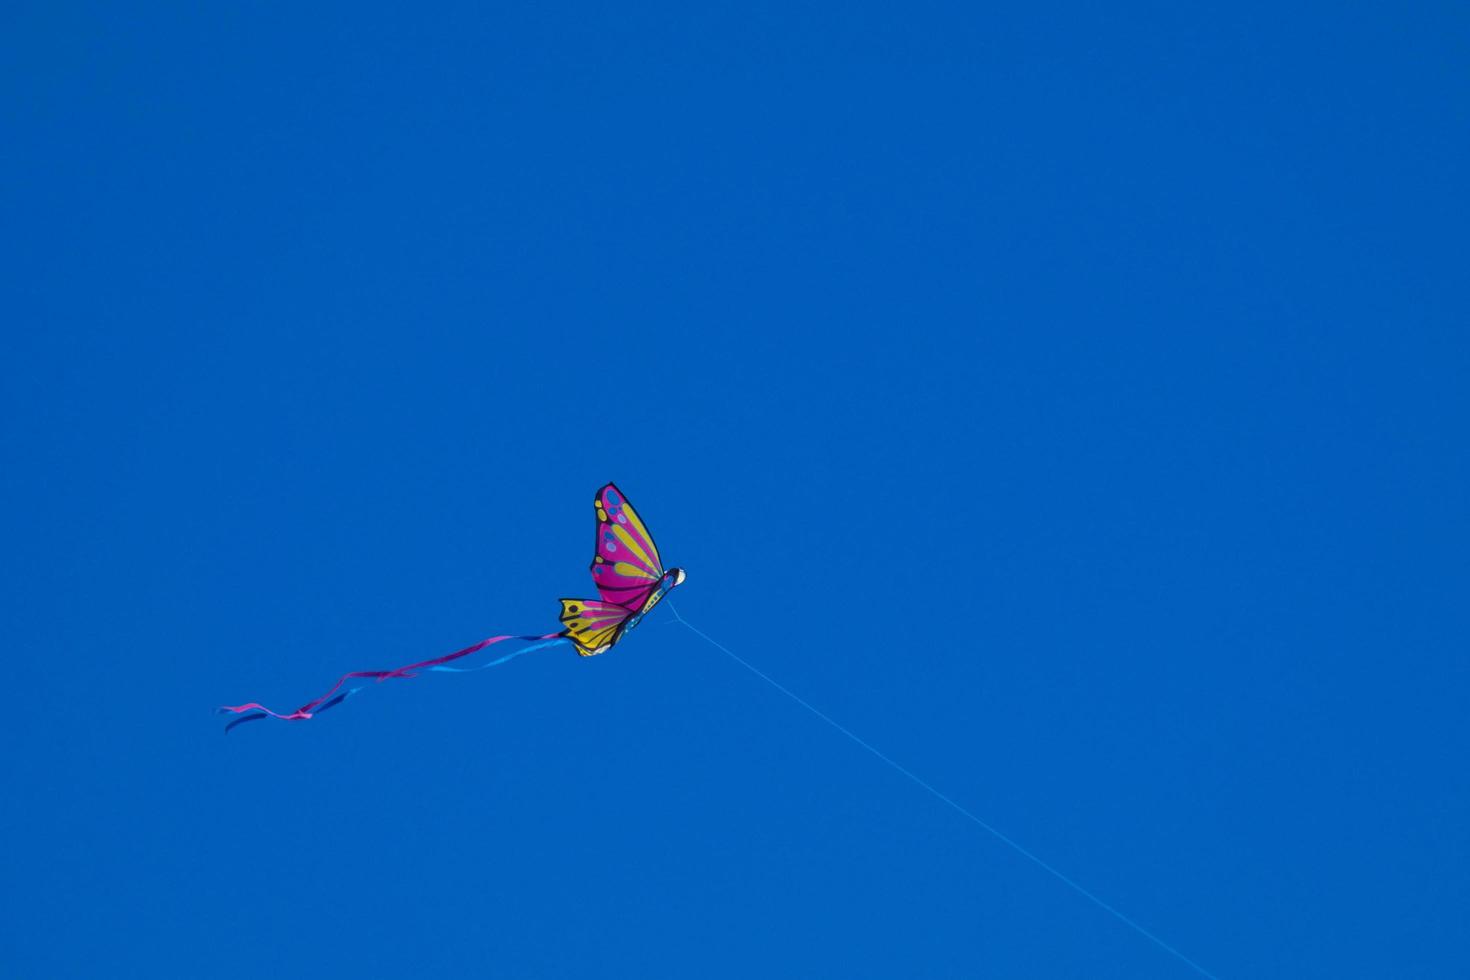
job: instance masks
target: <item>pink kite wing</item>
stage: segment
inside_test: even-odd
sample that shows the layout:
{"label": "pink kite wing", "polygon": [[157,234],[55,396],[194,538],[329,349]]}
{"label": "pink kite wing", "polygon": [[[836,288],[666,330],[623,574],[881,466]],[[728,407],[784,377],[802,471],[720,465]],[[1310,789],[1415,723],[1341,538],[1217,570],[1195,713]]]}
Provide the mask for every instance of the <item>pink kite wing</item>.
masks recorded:
{"label": "pink kite wing", "polygon": [[631,504],[613,484],[609,483],[600,490],[595,501],[597,522],[595,556],[590,568],[600,595],[605,601],[632,608],[639,609],[665,572],[651,535]]}

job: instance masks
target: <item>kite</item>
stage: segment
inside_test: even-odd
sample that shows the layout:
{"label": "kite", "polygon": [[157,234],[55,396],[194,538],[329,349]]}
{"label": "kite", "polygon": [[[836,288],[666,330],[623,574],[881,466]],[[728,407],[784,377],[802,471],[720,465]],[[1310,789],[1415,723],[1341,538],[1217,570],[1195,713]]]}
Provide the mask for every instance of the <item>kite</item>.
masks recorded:
{"label": "kite", "polygon": [[[599,599],[561,599],[563,631],[537,636],[497,635],[447,655],[386,671],[356,671],[343,675],[325,694],[290,713],[277,713],[257,703],[220,707],[219,712],[241,715],[226,726],[227,731],[239,724],[271,717],[289,721],[306,720],[340,703],[361,687],[342,688],[352,679],[380,681],[414,676],[421,671],[467,672],[496,666],[523,654],[554,645],[571,645],[580,656],[591,657],[610,650],[675,588],[686,580],[681,568],[665,569],[650,532],[626,497],[611,482],[600,489],[594,502],[597,520],[594,556],[590,568]],[[678,622],[843,735],[1088,900],[1210,980],[1215,976],[1171,945],[911,771],[679,615],[672,601],[668,604]],[[451,667],[447,664],[499,643],[515,640],[530,644],[477,667]]]}
{"label": "kite", "polygon": [[[629,500],[610,482],[600,489],[594,502],[596,517],[596,543],[590,568],[599,599],[561,599],[563,631],[541,635],[496,635],[449,654],[388,670],[354,671],[344,674],[327,692],[289,713],[274,711],[257,702],[218,708],[219,713],[241,715],[226,726],[226,731],[240,724],[270,717],[287,721],[308,720],[340,703],[366,685],[343,688],[354,680],[381,682],[389,679],[414,677],[421,671],[470,672],[502,664],[518,656],[555,645],[571,645],[580,656],[589,657],[608,652],[672,590],[686,580],[682,568],[665,569],[652,536]],[[485,664],[467,668],[446,665],[508,640],[529,643]]]}

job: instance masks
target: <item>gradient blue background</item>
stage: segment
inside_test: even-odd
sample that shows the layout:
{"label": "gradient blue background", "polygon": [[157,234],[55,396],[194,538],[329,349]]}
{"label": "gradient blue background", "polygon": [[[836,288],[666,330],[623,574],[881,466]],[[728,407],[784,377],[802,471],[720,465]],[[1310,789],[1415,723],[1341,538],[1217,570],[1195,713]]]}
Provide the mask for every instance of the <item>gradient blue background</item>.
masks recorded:
{"label": "gradient blue background", "polygon": [[395,666],[502,632],[554,629],[557,596],[586,593],[594,488],[617,479],[690,579],[676,599],[688,619],[1223,977],[1461,977],[1470,971],[1470,787],[1467,783],[1467,195],[1470,20],[1460,4],[1226,4],[669,7],[654,9],[255,5],[207,12],[8,3],[1,14],[3,233],[4,918],[0,963],[6,976],[1185,977],[1186,969],[660,614],[608,657],[539,654],[469,677],[430,676],[375,689],[309,725],[252,724],[224,737],[213,706],[250,698],[292,708],[349,668]]}

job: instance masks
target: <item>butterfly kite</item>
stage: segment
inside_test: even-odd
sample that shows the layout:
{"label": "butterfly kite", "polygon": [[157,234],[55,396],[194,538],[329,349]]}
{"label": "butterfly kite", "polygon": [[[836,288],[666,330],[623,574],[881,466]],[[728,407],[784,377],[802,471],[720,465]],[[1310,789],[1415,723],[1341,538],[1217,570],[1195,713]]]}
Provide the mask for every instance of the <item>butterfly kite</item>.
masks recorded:
{"label": "butterfly kite", "polygon": [[[594,503],[597,521],[594,557],[590,569],[599,594],[599,599],[561,599],[563,631],[539,636],[495,636],[450,654],[387,671],[358,671],[345,674],[325,694],[288,714],[277,713],[257,703],[221,707],[219,711],[242,716],[228,723],[226,730],[245,722],[271,717],[290,721],[305,720],[342,702],[361,687],[342,688],[353,679],[380,681],[413,676],[423,670],[460,672],[494,666],[531,651],[556,644],[570,644],[582,657],[593,656],[609,651],[669,593],[686,579],[682,568],[665,570],[651,534],[626,497],[611,482],[600,489]],[[681,619],[685,626],[844,735],[1046,871],[1206,977],[1214,977],[1195,962],[911,772],[710,637]],[[446,664],[510,639],[531,643],[478,667],[458,668]]]}
{"label": "butterfly kite", "polygon": [[[667,593],[685,581],[685,572],[679,568],[665,570],[650,532],[626,497],[611,482],[600,489],[594,502],[597,522],[594,557],[590,569],[599,594],[599,599],[560,599],[562,632],[528,636],[501,635],[488,638],[456,652],[391,670],[355,671],[343,675],[327,692],[290,713],[279,713],[254,702],[220,708],[219,712],[240,715],[225,728],[269,717],[290,721],[307,720],[343,701],[362,687],[343,687],[353,680],[382,681],[416,676],[419,671],[467,672],[501,664],[517,656],[552,645],[570,643],[579,655],[587,657],[607,652],[644,618]],[[445,665],[504,641],[528,641],[532,643],[488,663],[469,668],[451,667]]]}

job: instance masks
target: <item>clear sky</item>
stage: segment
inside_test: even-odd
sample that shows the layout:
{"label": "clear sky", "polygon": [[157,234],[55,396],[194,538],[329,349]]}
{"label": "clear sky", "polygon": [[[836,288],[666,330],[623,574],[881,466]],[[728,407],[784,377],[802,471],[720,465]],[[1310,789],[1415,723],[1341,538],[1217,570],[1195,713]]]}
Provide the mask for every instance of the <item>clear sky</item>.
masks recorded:
{"label": "clear sky", "polygon": [[1470,17],[1462,4],[777,4],[204,5],[201,10],[8,2],[0,13],[0,489],[4,496],[4,855],[0,972],[9,977],[1190,977],[1190,969],[974,826],[661,612],[603,658],[547,650],[480,673],[383,684],[308,724],[253,723],[224,736],[215,705],[254,699],[294,708],[350,668],[393,667],[500,633],[554,630],[558,597],[587,594],[595,488],[616,479],[689,579],[675,598],[689,621],[1220,977],[1462,977],[1470,974],[1467,371],[1467,201]]}

